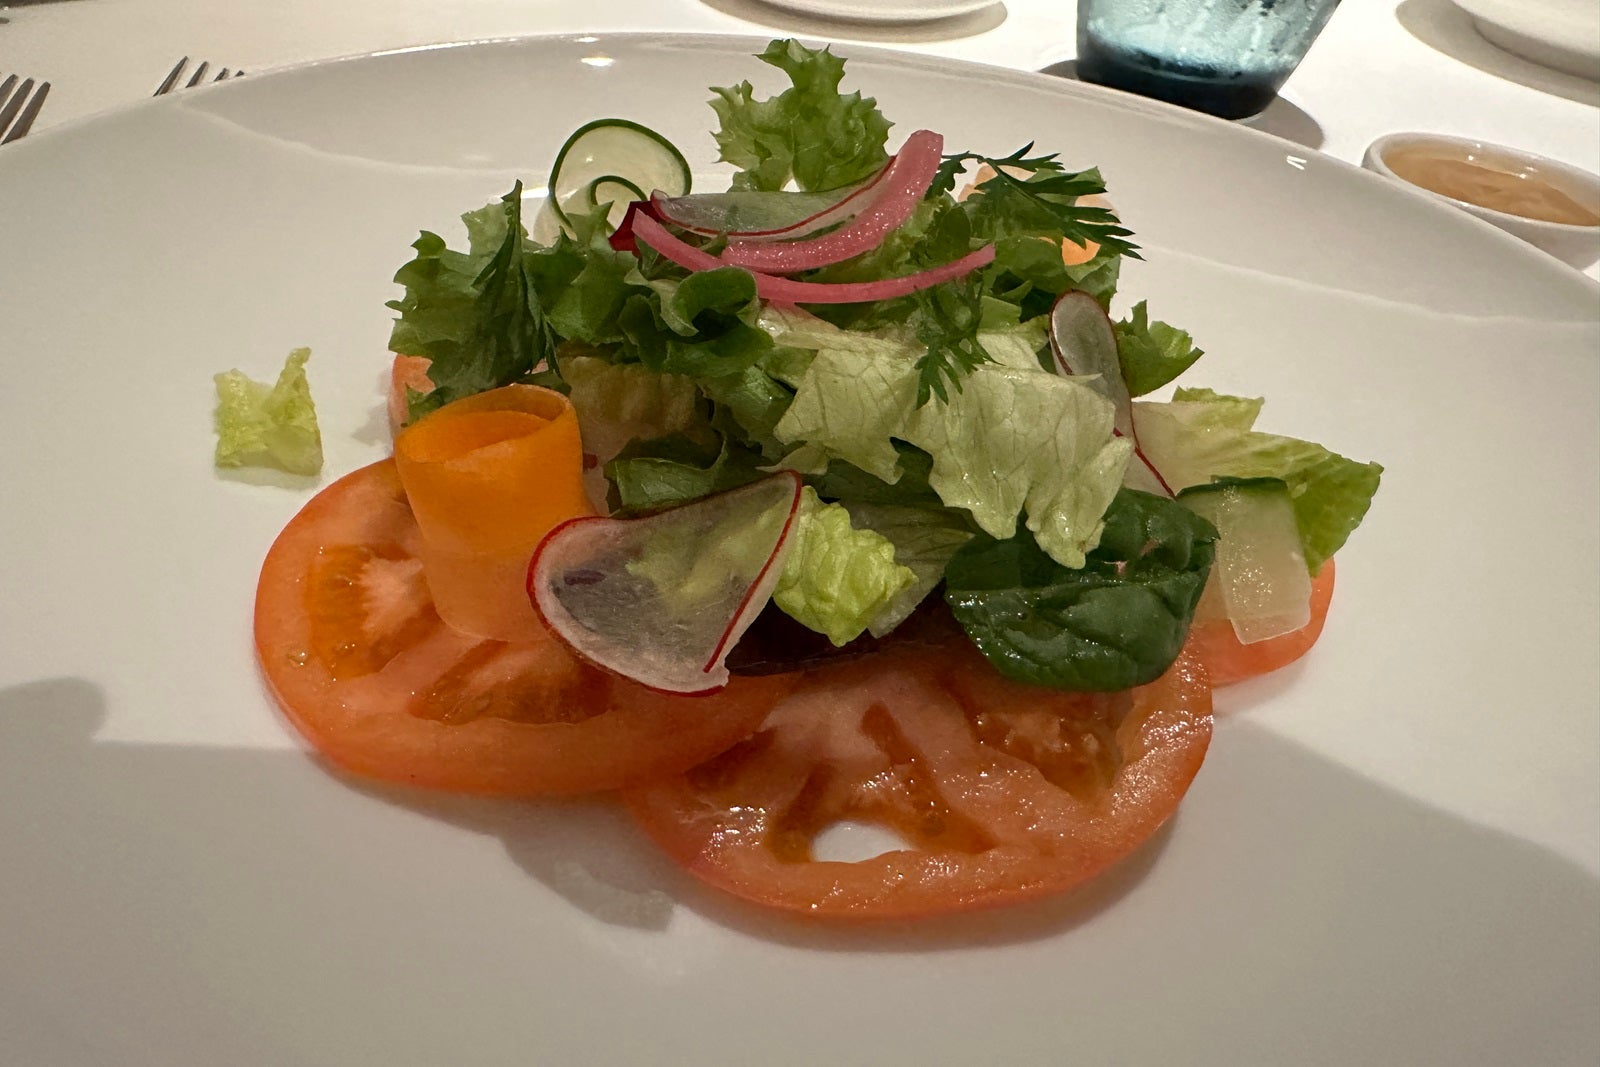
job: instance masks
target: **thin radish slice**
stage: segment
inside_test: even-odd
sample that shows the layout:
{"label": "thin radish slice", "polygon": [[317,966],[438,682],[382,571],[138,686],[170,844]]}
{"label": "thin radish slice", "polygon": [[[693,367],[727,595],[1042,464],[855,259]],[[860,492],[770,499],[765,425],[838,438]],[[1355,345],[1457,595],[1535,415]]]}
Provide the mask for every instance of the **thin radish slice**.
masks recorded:
{"label": "thin radish slice", "polygon": [[870,200],[848,224],[816,238],[788,242],[732,241],[721,254],[722,262],[770,273],[792,273],[841,262],[876,248],[893,231],[909,219],[935,176],[942,160],[943,136],[927,130],[919,130],[910,135],[870,195]]}
{"label": "thin radish slice", "polygon": [[[765,300],[789,304],[851,303],[871,302],[903,296],[967,274],[993,261],[996,252],[992,243],[953,262],[912,275],[866,282],[844,283],[801,282],[753,271],[758,295]],[[695,271],[730,266],[714,255],[692,246],[674,236],[645,210],[635,204],[614,237],[613,246],[621,247],[616,238],[637,239],[677,265]]]}
{"label": "thin radish slice", "polygon": [[1170,497],[1174,494],[1168,483],[1140,448],[1132,416],[1131,398],[1123,378],[1114,327],[1105,309],[1089,293],[1069,290],[1058,298],[1051,312],[1050,331],[1051,347],[1058,373],[1071,376],[1094,376],[1088,384],[1114,404],[1113,434],[1132,440],[1134,451],[1124,481],[1132,488]]}
{"label": "thin radish slice", "polygon": [[803,238],[851,217],[870,201],[869,195],[888,170],[888,163],[876,176],[852,186],[827,192],[742,190],[675,197],[657,191],[650,194],[654,216],[679,228],[705,236],[725,235],[754,242]]}
{"label": "thin radish slice", "polygon": [[582,518],[558,526],[540,544],[529,565],[528,593],[549,628],[586,660],[659,691],[702,696],[728,684],[727,655],[766,604],[781,574],[801,496],[801,480],[794,472],[783,472],[736,489],[640,519]]}

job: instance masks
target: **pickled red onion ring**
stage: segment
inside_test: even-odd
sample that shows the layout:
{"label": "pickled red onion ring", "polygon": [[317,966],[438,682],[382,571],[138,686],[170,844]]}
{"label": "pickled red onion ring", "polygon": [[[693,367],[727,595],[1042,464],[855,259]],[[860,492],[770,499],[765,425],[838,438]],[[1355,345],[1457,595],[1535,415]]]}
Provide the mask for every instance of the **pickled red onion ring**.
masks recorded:
{"label": "pickled red onion ring", "polygon": [[[990,244],[954,261],[915,274],[866,282],[836,283],[803,282],[753,271],[758,296],[769,301],[791,304],[854,303],[870,302],[903,296],[964,275],[993,261],[996,249]],[[716,256],[690,245],[673,235],[646,211],[631,211],[623,226],[631,224],[630,241],[639,240],[667,259],[689,270],[697,271],[732,266]]]}

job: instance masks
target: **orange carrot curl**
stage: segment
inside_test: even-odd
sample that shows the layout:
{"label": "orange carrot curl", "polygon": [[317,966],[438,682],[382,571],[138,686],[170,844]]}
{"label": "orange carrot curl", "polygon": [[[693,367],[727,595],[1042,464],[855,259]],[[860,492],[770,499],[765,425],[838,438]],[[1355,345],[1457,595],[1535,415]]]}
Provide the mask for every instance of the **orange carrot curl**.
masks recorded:
{"label": "orange carrot curl", "polygon": [[557,392],[530,385],[512,385],[455,401],[400,432],[394,449],[399,474],[422,536],[421,556],[428,585],[440,617],[453,628],[477,636],[507,641],[534,641],[547,636],[525,592],[526,569],[535,546],[556,525],[572,517],[594,514],[582,481],[582,454],[577,417],[569,401]]}

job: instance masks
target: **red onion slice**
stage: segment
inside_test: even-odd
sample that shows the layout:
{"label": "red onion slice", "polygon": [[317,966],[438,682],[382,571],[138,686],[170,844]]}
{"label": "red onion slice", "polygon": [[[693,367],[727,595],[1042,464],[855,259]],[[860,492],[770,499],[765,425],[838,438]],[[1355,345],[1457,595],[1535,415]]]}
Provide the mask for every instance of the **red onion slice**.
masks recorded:
{"label": "red onion slice", "polygon": [[1134,451],[1127,478],[1134,488],[1171,497],[1174,493],[1168,483],[1140,448],[1133,421],[1131,399],[1122,375],[1114,327],[1105,309],[1089,294],[1079,291],[1069,291],[1058,298],[1052,309],[1050,323],[1051,348],[1058,371],[1065,375],[1096,375],[1096,379],[1086,383],[1114,404],[1113,434],[1127,438],[1133,443]]}
{"label": "red onion slice", "polygon": [[848,224],[816,238],[784,242],[734,240],[719,257],[726,263],[772,273],[792,273],[838,263],[876,248],[890,233],[908,220],[936,175],[942,159],[943,136],[931,131],[919,130],[911,134],[874,187],[869,200]]}
{"label": "red onion slice", "polygon": [[[758,296],[769,301],[792,304],[853,303],[870,302],[903,296],[964,275],[993,261],[996,252],[992,243],[955,261],[916,274],[866,282],[840,283],[802,282],[753,271]],[[674,236],[646,211],[631,211],[623,226],[631,224],[630,241],[636,238],[669,260],[687,269],[696,271],[731,266],[725,261]]]}

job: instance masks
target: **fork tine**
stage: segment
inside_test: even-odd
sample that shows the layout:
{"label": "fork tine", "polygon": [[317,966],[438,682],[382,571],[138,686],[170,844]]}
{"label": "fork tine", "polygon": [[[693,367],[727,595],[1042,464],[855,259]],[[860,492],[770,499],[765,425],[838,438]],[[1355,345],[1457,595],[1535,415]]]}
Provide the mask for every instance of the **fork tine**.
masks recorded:
{"label": "fork tine", "polygon": [[34,84],[31,78],[24,80],[8,98],[3,95],[10,91],[17,81],[17,75],[11,75],[0,88],[0,130],[6,130],[14,118],[26,102]]}
{"label": "fork tine", "polygon": [[189,56],[185,56],[180,59],[154,92],[153,96],[159,96],[171,92],[189,61]]}
{"label": "fork tine", "polygon": [[[153,95],[158,96],[167,94],[179,89],[193,88],[204,83],[212,68],[209,61],[201,61],[191,72],[187,70],[191,58],[186,55],[177,62]],[[244,70],[232,70],[224,66],[210,78],[210,82],[218,82],[245,74]],[[186,71],[191,74],[187,81],[181,81]]]}
{"label": "fork tine", "polygon": [[[42,107],[51,87],[50,82],[40,82],[34,94],[23,109],[14,126],[0,140],[0,144],[8,143],[20,138],[29,132],[34,121]],[[0,130],[5,129],[5,120],[0,120]]]}

